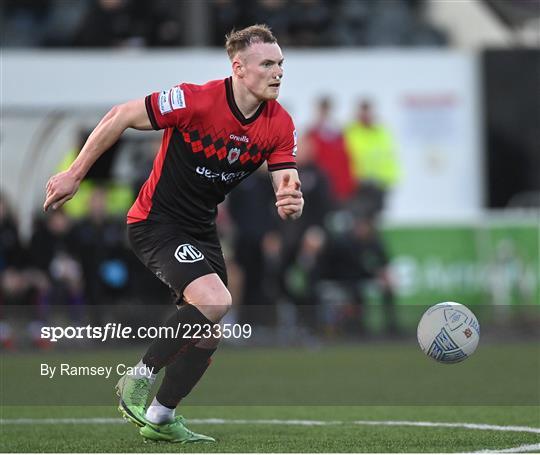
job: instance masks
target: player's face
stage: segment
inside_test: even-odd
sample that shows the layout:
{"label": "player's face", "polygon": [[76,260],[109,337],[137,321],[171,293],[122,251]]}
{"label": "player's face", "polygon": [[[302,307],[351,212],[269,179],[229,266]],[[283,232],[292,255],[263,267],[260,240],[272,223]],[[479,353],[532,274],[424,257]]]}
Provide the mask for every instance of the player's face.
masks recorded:
{"label": "player's face", "polygon": [[278,98],[283,72],[283,56],[279,45],[275,43],[255,43],[242,52],[241,58],[243,65],[242,80],[247,89],[260,100],[269,100]]}

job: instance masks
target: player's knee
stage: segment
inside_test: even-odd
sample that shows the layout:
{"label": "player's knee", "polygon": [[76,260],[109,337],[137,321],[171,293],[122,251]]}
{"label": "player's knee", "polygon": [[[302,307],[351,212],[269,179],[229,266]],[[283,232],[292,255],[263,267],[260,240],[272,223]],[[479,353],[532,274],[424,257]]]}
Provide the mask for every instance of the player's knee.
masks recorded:
{"label": "player's knee", "polygon": [[232,298],[228,290],[224,287],[219,290],[214,289],[199,295],[197,299],[190,302],[194,305],[210,320],[214,322],[219,322],[224,315],[228,312],[232,304]]}
{"label": "player's knee", "polygon": [[184,301],[197,307],[204,316],[213,322],[219,322],[223,316],[227,313],[232,304],[232,299],[231,295],[226,287],[217,275],[206,275],[196,280],[186,287],[184,291]]}
{"label": "player's knee", "polygon": [[208,304],[212,313],[220,319],[227,313],[232,305],[232,298],[230,293],[225,287],[222,291],[218,292],[214,292],[208,300]]}

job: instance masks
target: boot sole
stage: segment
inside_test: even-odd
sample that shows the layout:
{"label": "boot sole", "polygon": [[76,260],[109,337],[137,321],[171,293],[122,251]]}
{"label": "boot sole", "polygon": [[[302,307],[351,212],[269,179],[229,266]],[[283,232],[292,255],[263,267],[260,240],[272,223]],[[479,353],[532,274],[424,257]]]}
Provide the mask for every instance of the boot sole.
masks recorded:
{"label": "boot sole", "polygon": [[[117,409],[121,414],[124,419],[135,425],[140,428],[146,425],[146,422],[141,421],[129,411],[129,409],[121,399]],[[117,396],[121,398],[120,387],[119,389],[118,384],[115,388]]]}

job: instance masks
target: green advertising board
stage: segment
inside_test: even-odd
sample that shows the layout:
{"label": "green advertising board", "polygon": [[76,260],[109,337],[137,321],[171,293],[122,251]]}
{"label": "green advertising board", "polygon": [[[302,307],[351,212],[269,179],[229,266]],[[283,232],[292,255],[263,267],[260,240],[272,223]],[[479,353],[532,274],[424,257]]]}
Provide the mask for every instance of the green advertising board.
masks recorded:
{"label": "green advertising board", "polygon": [[429,305],[444,301],[456,301],[469,305],[540,305],[539,266],[539,223],[503,223],[491,221],[476,225],[464,225],[448,227],[389,227],[382,230],[391,256],[391,267],[399,303],[405,305]]}
{"label": "green advertising board", "polygon": [[[425,225],[387,225],[382,228],[382,236],[391,263],[389,269],[396,305],[383,304],[384,298],[379,280],[359,281],[365,298],[361,316],[370,331],[379,332],[389,326],[393,318],[404,330],[413,330],[427,308],[438,303],[449,301],[459,302],[471,308],[482,321],[489,321],[492,328],[498,323],[525,327],[540,323],[540,225],[538,219],[518,220],[496,220],[488,218],[476,223]],[[329,280],[318,283],[317,292],[321,303],[322,319],[330,321],[348,314],[343,308],[356,302],[349,289]],[[288,289],[305,296],[309,282],[301,265],[290,268],[287,278]],[[334,220],[334,233],[344,231],[350,221],[344,218],[340,224]]]}

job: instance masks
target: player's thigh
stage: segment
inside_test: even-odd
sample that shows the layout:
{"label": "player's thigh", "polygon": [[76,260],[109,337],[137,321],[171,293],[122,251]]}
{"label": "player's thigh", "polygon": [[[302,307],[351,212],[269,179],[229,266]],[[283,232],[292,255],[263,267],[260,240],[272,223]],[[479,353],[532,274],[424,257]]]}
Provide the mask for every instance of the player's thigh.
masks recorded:
{"label": "player's thigh", "polygon": [[[212,264],[214,253],[206,253],[204,245],[190,235],[181,232],[173,226],[154,224],[142,224],[138,226],[129,226],[128,230],[130,242],[133,250],[146,267],[152,271],[159,279],[172,289],[180,302],[186,287],[198,278],[217,273]],[[221,281],[217,274],[216,279]],[[226,286],[221,282],[222,287]],[[210,261],[207,256],[211,257]]]}
{"label": "player's thigh", "polygon": [[219,321],[228,311],[232,303],[232,298],[227,288],[227,275],[225,263],[219,240],[217,235],[207,237],[199,242],[201,249],[204,253],[206,261],[208,262],[215,273],[199,277],[187,285],[183,293],[183,297],[184,301],[195,306],[209,319],[215,322]]}
{"label": "player's thigh", "polygon": [[228,279],[226,267],[224,258],[220,243],[216,234],[205,239],[200,241],[200,246],[204,251],[205,257],[208,262],[212,268],[219,277],[223,283],[225,287],[228,285]]}

